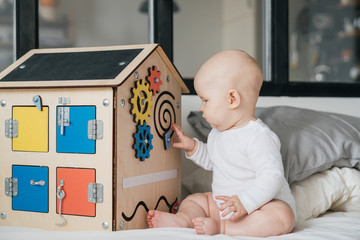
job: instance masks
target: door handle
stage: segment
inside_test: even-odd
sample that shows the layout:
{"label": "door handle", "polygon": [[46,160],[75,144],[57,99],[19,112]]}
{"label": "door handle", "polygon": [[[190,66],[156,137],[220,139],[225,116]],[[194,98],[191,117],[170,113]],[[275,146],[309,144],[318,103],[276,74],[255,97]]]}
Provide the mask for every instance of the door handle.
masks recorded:
{"label": "door handle", "polygon": [[61,179],[59,182],[59,185],[57,189],[57,196],[59,199],[59,217],[61,220],[61,222],[59,223],[54,223],[59,226],[66,224],[66,220],[62,217],[61,210],[62,201],[65,196],[65,193],[63,189],[62,188],[64,185],[64,180]]}
{"label": "door handle", "polygon": [[37,182],[34,180],[30,180],[30,185],[34,186],[39,185],[40,186],[44,186],[45,185],[45,181],[43,180],[37,181]]}

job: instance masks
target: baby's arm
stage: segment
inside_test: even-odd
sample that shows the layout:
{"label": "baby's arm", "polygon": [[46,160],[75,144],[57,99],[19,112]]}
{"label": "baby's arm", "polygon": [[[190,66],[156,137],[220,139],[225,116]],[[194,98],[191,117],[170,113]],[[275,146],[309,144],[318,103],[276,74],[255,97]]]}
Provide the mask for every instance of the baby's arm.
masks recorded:
{"label": "baby's arm", "polygon": [[196,141],[185,134],[184,133],[182,129],[177,124],[173,123],[172,125],[172,129],[175,131],[177,136],[174,139],[173,147],[180,148],[185,150],[188,157],[190,157],[196,152],[197,146],[197,141]]}
{"label": "baby's arm", "polygon": [[212,163],[208,157],[208,154],[206,144],[205,144],[200,141],[199,140],[190,138],[190,137],[183,133],[182,129],[177,125],[174,122],[171,128],[175,131],[177,135],[174,139],[173,147],[184,149],[186,153],[186,158],[191,160],[196,164],[207,170],[212,170]]}

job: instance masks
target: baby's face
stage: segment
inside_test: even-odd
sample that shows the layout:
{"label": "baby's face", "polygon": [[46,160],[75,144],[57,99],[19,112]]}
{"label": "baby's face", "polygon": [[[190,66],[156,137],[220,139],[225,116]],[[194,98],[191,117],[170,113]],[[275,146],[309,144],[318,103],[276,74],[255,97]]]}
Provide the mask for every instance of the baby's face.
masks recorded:
{"label": "baby's face", "polygon": [[218,84],[212,84],[207,81],[203,79],[195,79],[195,88],[198,95],[202,101],[202,103],[199,110],[203,112],[203,116],[213,129],[214,128],[218,129],[219,131],[223,131],[229,128],[231,124],[228,117],[228,113],[229,109],[226,102],[227,100],[226,95],[227,97],[226,91],[220,87],[220,89]]}
{"label": "baby's face", "polygon": [[195,89],[202,102],[200,109],[203,113],[203,116],[212,127],[222,131],[238,126],[254,118],[253,113],[250,108],[255,106],[262,80],[261,71],[256,62],[250,56],[243,52],[235,50],[230,50],[221,52],[215,55],[202,65],[195,77],[194,82]]}

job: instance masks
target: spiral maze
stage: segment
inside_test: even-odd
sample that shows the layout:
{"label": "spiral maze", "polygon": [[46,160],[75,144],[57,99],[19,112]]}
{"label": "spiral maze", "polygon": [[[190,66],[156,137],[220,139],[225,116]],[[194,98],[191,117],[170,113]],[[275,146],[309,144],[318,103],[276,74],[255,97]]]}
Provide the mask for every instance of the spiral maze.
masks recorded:
{"label": "spiral maze", "polygon": [[154,109],[154,125],[157,135],[162,139],[163,139],[164,144],[164,148],[167,149],[171,146],[171,142],[170,140],[172,136],[174,133],[174,131],[171,131],[171,125],[174,121],[176,124],[176,114],[175,109],[172,103],[176,100],[175,99],[174,95],[170,92],[166,91],[162,91],[155,102]]}

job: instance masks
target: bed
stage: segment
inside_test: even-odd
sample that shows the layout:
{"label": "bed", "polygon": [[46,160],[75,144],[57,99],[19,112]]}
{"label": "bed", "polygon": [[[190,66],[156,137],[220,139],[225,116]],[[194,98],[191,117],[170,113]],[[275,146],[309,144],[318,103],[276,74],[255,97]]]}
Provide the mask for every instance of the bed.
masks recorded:
{"label": "bed", "polygon": [[[292,192],[296,200],[297,214],[298,218],[296,226],[292,233],[281,236],[272,237],[268,239],[360,239],[360,107],[360,99],[294,98],[268,98],[264,97],[259,99],[256,114],[277,133],[281,141],[285,175],[290,184]],[[55,232],[29,228],[1,226],[0,231],[0,240],[5,239],[87,239],[173,239],[261,239],[248,237],[232,237],[223,235],[209,236],[198,236],[193,229],[170,228],[135,230],[112,232],[89,231],[91,232],[73,231]],[[185,132],[190,136],[205,140],[209,129],[198,111],[200,100],[195,96],[183,96],[182,125]],[[210,191],[211,173],[197,167],[192,163],[184,159],[182,165],[182,192],[183,198],[192,193]]]}

